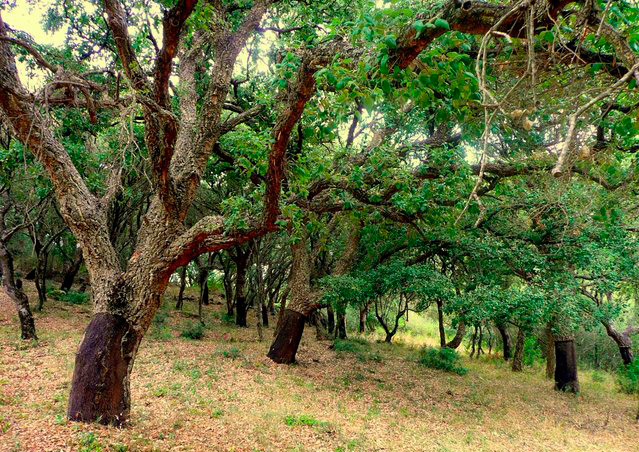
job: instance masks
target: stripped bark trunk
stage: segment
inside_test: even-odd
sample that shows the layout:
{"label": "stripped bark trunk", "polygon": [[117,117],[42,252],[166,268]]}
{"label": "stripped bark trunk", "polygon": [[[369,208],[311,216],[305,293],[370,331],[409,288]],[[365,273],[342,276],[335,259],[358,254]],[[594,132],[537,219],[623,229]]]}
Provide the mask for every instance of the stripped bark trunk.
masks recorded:
{"label": "stripped bark trunk", "polygon": [[556,360],[555,375],[555,390],[576,393],[580,390],[578,379],[576,350],[574,338],[570,337],[558,337],[554,339]]}

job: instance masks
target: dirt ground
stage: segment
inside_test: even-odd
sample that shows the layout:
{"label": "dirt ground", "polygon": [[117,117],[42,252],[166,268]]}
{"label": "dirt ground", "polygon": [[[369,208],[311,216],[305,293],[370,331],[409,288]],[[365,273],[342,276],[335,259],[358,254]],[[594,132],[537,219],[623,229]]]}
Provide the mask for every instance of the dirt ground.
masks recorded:
{"label": "dirt ground", "polygon": [[49,300],[42,313],[36,313],[36,324],[40,340],[37,344],[21,344],[14,307],[0,288],[0,452],[9,451],[343,451],[515,451],[520,452],[567,451],[639,451],[639,427],[634,420],[638,400],[618,392],[610,376],[581,374],[582,393],[578,396],[556,393],[537,367],[515,375],[497,357],[463,361],[469,372],[464,376],[447,374],[418,366],[414,347],[360,341],[352,351],[329,350],[330,342],[315,340],[314,330],[307,328],[298,356],[297,366],[276,365],[265,357],[272,335],[272,327],[265,330],[265,341],[259,342],[254,328],[240,329],[223,322],[221,304],[205,307],[206,334],[201,341],[178,337],[193,318],[193,302],[187,303],[186,312],[177,313],[168,308],[173,299],[168,295],[160,316],[140,348],[132,379],[132,424],[124,429],[67,422],[65,413],[75,353],[90,315],[90,307]]}

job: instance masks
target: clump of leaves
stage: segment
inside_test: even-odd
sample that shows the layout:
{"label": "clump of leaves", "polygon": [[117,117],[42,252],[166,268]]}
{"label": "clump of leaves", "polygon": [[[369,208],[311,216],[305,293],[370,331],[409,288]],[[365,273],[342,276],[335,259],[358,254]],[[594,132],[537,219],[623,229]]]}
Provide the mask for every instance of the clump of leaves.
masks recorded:
{"label": "clump of leaves", "polygon": [[188,322],[185,327],[180,334],[180,336],[186,338],[194,340],[200,340],[203,338],[205,329],[204,325],[200,322]]}
{"label": "clump of leaves", "polygon": [[448,372],[455,373],[459,375],[464,375],[467,373],[467,369],[460,365],[460,356],[455,350],[448,348],[441,348],[425,347],[420,354],[419,363],[424,366],[430,368],[441,370]]}
{"label": "clump of leaves", "polygon": [[629,364],[621,366],[617,374],[617,382],[622,392],[628,394],[635,394],[639,393],[639,360],[635,359]]}

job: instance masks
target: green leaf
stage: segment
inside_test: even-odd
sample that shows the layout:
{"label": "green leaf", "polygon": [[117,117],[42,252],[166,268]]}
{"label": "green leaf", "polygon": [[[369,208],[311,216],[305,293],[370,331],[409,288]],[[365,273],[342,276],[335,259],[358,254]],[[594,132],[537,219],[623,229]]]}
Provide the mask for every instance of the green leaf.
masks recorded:
{"label": "green leaf", "polygon": [[434,21],[434,25],[439,28],[444,28],[442,29],[450,30],[450,26],[448,22],[446,20],[439,18]]}
{"label": "green leaf", "polygon": [[395,49],[397,46],[396,38],[392,35],[390,35],[385,37],[384,42],[386,46],[392,49]]}

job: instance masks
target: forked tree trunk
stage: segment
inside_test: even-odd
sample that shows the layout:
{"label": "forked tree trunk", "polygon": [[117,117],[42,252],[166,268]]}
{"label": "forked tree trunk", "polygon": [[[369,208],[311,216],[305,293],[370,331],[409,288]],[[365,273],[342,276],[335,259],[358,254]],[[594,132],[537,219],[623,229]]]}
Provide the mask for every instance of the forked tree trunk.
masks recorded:
{"label": "forked tree trunk", "polygon": [[579,392],[579,386],[577,368],[577,360],[575,343],[574,338],[568,337],[559,337],[554,340],[556,360],[555,375],[555,390],[575,393]]}
{"label": "forked tree trunk", "polygon": [[511,340],[508,331],[503,323],[497,323],[496,325],[499,332],[502,340],[503,350],[503,359],[506,361],[510,360],[512,356],[511,344]]}
{"label": "forked tree trunk", "polygon": [[30,308],[28,298],[22,288],[22,281],[15,279],[13,263],[13,257],[4,243],[0,242],[0,272],[4,289],[9,297],[13,300],[17,310],[21,331],[21,338],[24,340],[37,340],[37,337],[33,315]]}
{"label": "forked tree trunk", "polygon": [[461,344],[465,335],[466,329],[465,322],[461,320],[458,324],[456,334],[453,339],[446,344],[446,348],[457,349]]}
{"label": "forked tree trunk", "polygon": [[446,342],[446,338],[444,325],[443,312],[443,305],[442,301],[438,299],[436,303],[437,303],[438,323],[440,340],[440,344],[441,348],[445,348],[447,343]]}
{"label": "forked tree trunk", "polygon": [[76,357],[67,414],[70,420],[88,422],[96,421],[102,424],[109,424],[120,426],[127,422],[130,409],[130,376],[133,360],[139,341],[133,329],[124,317],[109,313],[96,313],[88,326]]}
{"label": "forked tree trunk", "polygon": [[518,331],[514,354],[512,364],[512,372],[521,372],[523,369],[523,355],[525,338],[525,334],[523,329],[519,327]]}
{"label": "forked tree trunk", "polygon": [[546,378],[551,379],[554,377],[555,367],[555,353],[554,336],[552,332],[551,324],[548,324],[545,330],[546,338]]}

